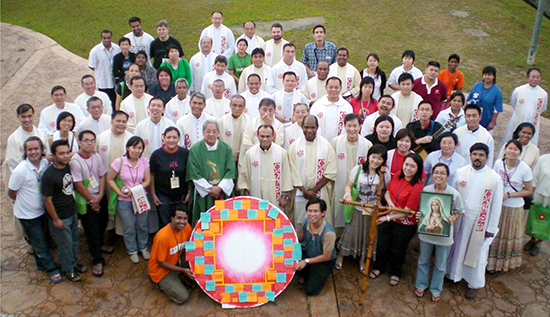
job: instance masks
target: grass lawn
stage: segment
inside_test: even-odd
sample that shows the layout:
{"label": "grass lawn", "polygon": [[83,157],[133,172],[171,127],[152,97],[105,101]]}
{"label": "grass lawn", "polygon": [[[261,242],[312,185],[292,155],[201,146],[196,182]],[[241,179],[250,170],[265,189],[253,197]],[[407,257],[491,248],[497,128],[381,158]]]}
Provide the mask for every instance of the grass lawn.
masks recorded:
{"label": "grass lawn", "polygon": [[[392,69],[400,64],[400,57],[403,50],[412,49],[417,53],[416,64],[422,71],[429,60],[438,60],[445,68],[448,55],[457,52],[462,58],[460,69],[465,73],[467,90],[477,81],[481,80],[481,69],[488,64],[498,67],[497,81],[507,101],[513,88],[525,82],[526,60],[536,11],[521,0],[457,0],[393,1],[386,0],[372,1],[351,1],[346,8],[342,2],[325,0],[275,1],[270,0],[257,2],[252,6],[246,1],[149,1],[148,5],[136,1],[98,0],[94,1],[44,0],[2,0],[1,5],[2,21],[30,28],[49,36],[74,53],[86,58],[90,49],[100,41],[100,31],[105,28],[113,30],[115,40],[130,31],[126,21],[130,17],[136,15],[141,17],[144,30],[156,37],[155,26],[159,20],[166,19],[170,24],[170,34],[181,41],[188,60],[198,50],[197,43],[201,30],[210,23],[210,11],[221,10],[225,15],[224,25],[233,26],[251,19],[257,21],[288,20],[305,17],[322,16],[326,19],[327,40],[348,48],[351,56],[349,61],[359,69],[365,67],[365,56],[371,52],[377,52],[381,59],[381,67],[389,75]],[[542,86],[548,90],[550,86],[550,57],[550,21],[544,18],[535,65],[543,70]],[[306,43],[312,41],[310,28],[286,30],[285,38],[297,44],[299,55]],[[546,111],[545,116],[550,118],[550,111]],[[456,15],[456,10],[465,13]]]}

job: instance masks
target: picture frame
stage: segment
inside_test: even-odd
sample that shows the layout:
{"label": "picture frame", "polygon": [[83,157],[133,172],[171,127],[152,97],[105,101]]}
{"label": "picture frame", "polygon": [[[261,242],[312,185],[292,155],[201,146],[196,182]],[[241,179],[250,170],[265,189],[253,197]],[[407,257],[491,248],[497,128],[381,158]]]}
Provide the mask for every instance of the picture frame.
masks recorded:
{"label": "picture frame", "polygon": [[421,214],[418,225],[418,234],[423,234],[444,237],[449,237],[452,225],[449,220],[452,211],[453,195],[429,192],[421,192],[419,211]]}

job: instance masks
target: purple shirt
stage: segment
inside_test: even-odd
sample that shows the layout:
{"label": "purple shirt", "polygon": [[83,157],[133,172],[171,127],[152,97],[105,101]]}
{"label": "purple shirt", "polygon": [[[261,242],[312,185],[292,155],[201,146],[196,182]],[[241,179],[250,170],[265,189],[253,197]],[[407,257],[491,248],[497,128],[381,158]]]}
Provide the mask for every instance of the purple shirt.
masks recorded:
{"label": "purple shirt", "polygon": [[70,169],[73,180],[73,182],[82,182],[83,178],[89,179],[93,176],[97,185],[94,189],[90,183],[87,188],[88,192],[93,196],[97,196],[99,193],[99,178],[105,175],[107,172],[101,158],[98,153],[94,153],[88,158],[83,158],[80,153],[76,153],[71,160],[69,164]]}
{"label": "purple shirt", "polygon": [[[145,171],[149,166],[149,161],[144,157],[139,158],[135,167],[131,165],[127,157],[123,155],[122,169],[120,172],[120,178],[125,185],[126,188],[130,189],[142,183],[144,179]],[[111,165],[111,167],[114,171],[118,173],[121,166],[120,158],[116,158]],[[123,197],[119,196],[119,200],[126,201],[131,201],[131,197]]]}

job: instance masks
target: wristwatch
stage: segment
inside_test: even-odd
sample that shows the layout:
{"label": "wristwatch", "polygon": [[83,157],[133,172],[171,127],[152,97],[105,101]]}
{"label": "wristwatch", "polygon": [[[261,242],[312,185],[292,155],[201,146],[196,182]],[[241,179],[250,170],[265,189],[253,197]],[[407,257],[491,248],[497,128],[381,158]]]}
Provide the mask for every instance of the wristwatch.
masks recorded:
{"label": "wristwatch", "polygon": [[309,264],[310,263],[310,259],[308,258],[307,257],[304,261],[307,263],[305,264]]}

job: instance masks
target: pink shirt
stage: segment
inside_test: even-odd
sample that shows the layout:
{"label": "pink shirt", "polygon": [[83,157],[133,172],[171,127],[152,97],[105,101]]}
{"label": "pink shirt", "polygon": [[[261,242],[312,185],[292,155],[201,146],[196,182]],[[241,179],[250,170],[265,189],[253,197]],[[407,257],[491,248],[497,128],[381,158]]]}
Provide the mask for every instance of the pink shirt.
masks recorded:
{"label": "pink shirt", "polygon": [[[98,185],[99,183],[99,178],[104,176],[107,172],[99,154],[95,153],[88,158],[84,158],[78,153],[74,155],[69,164],[73,181],[74,182],[82,182],[84,178],[91,179],[92,175]],[[93,188],[90,183],[87,188],[88,192],[93,196],[97,196],[99,193],[99,185]],[[77,159],[80,163],[80,164],[76,161]]]}
{"label": "pink shirt", "polygon": [[[139,158],[135,167],[131,165],[127,157],[123,155],[122,169],[120,172],[120,178],[125,185],[125,187],[129,189],[134,187],[142,183],[144,179],[145,170],[149,167],[149,162],[146,158],[142,157]],[[116,158],[111,165],[114,171],[118,173],[121,166],[120,158]],[[119,195],[119,200],[126,201],[131,201],[131,197],[120,197]]]}

